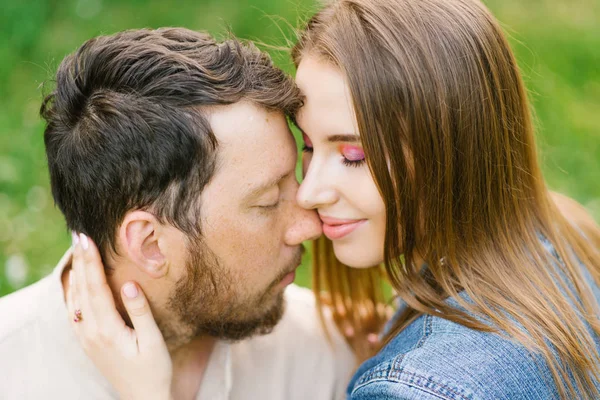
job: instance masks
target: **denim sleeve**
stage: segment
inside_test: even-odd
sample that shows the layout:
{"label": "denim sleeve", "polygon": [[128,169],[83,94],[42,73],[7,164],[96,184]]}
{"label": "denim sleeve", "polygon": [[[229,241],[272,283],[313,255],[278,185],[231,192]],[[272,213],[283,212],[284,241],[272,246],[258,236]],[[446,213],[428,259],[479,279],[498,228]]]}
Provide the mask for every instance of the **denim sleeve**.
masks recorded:
{"label": "denim sleeve", "polygon": [[472,399],[472,396],[464,396],[458,393],[448,393],[442,394],[435,390],[431,390],[425,387],[419,387],[400,382],[384,381],[372,381],[354,388],[348,400],[458,400]]}

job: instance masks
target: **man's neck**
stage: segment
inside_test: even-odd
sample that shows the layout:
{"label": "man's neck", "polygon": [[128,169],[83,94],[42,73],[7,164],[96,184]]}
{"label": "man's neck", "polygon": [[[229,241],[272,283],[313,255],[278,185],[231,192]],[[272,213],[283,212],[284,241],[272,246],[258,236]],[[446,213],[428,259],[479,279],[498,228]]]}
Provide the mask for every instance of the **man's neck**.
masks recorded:
{"label": "man's neck", "polygon": [[201,384],[208,365],[209,360],[217,340],[210,337],[201,337],[193,340],[189,343],[171,351],[171,355],[173,366],[172,394],[174,399],[195,399],[200,389]]}

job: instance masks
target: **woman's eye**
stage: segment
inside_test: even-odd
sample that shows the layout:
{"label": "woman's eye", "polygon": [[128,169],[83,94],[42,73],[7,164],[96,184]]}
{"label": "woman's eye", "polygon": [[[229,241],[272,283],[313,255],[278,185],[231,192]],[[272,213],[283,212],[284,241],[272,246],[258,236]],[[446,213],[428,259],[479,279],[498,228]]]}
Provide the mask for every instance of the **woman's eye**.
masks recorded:
{"label": "woman's eye", "polygon": [[353,161],[355,160],[349,160],[345,158],[344,159],[343,161],[344,165],[352,167],[358,167],[365,163],[365,159],[359,160]]}
{"label": "woman's eye", "polygon": [[340,151],[343,156],[343,161],[344,165],[357,167],[361,165],[365,162],[365,157],[364,150],[360,147],[348,145],[340,145]]}

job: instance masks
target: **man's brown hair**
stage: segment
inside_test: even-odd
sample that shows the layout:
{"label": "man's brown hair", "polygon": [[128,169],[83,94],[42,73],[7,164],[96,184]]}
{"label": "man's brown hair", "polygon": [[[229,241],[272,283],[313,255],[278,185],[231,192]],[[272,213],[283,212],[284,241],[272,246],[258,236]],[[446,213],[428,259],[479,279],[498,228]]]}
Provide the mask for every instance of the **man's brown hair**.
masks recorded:
{"label": "man's brown hair", "polygon": [[290,77],[273,65],[269,56],[252,45],[231,39],[219,42],[207,34],[180,28],[166,28],[155,30],[131,30],[91,39],[62,61],[56,75],[56,88],[42,101],[41,114],[47,123],[44,134],[53,198],[65,216],[68,229],[88,234],[104,251],[110,245],[113,249],[116,229],[129,210],[142,209],[152,211],[161,222],[166,221],[190,235],[200,236],[199,196],[215,171],[218,143],[205,116],[206,107],[231,104],[245,100],[268,109],[292,115],[300,104],[298,91]]}

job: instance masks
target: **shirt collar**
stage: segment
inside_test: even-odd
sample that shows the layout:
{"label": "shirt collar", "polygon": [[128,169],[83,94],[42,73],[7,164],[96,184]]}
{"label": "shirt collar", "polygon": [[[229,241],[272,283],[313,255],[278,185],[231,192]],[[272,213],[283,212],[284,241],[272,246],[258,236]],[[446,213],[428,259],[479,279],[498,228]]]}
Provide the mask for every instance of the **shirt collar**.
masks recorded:
{"label": "shirt collar", "polygon": [[232,362],[231,345],[225,341],[217,341],[210,357],[196,400],[206,399],[223,400],[229,399],[232,386]]}

